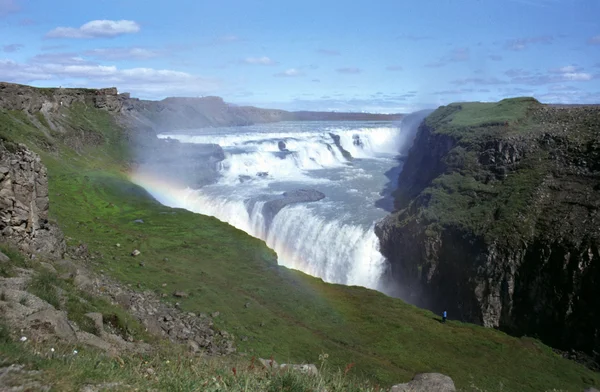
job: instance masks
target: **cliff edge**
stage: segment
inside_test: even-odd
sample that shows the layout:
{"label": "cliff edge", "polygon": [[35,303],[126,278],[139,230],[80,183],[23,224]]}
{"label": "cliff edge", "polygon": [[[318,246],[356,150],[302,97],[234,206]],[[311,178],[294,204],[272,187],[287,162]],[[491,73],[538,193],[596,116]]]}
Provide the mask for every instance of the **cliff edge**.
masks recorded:
{"label": "cliff edge", "polygon": [[446,309],[451,317],[505,330],[520,335],[537,336],[554,347],[582,351],[600,361],[600,266],[600,110],[597,106],[568,108],[543,105],[531,98],[515,98],[493,103],[459,103],[440,107],[423,122],[399,178],[399,187],[395,194],[395,212],[377,225],[376,232],[380,239],[381,250],[391,263],[390,276],[394,282],[396,294],[415,304],[439,312]]}

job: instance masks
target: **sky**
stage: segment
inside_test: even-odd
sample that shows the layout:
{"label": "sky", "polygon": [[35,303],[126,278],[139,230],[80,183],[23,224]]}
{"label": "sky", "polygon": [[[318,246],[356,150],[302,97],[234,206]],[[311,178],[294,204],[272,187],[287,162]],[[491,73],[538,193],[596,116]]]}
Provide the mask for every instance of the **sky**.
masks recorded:
{"label": "sky", "polygon": [[97,0],[93,1],[55,0],[0,0],[0,80],[37,86],[88,87],[115,87],[142,99],[162,99],[168,96],[196,96],[217,95],[232,103],[290,110],[364,111],[386,113],[405,112],[460,101],[492,101],[515,96],[532,96],[547,103],[600,103],[600,0],[369,0],[337,1],[233,0]]}

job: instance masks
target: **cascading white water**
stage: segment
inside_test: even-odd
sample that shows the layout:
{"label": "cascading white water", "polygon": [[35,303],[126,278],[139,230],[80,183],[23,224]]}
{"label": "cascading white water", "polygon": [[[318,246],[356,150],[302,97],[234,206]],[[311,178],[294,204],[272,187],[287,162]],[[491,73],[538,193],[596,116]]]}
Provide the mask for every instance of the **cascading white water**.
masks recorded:
{"label": "cascading white water", "polygon": [[[164,194],[153,194],[158,200],[170,205],[213,216],[265,241],[277,253],[280,264],[320,277],[329,282],[377,288],[386,262],[378,250],[378,240],[373,231],[374,223],[388,213],[374,205],[388,180],[383,173],[398,166],[397,156],[402,147],[401,129],[391,123],[341,123],[313,122],[299,123],[289,122],[248,127],[204,129],[193,132],[162,134],[160,138],[172,138],[187,143],[218,143],[225,151],[225,159],[219,163],[220,178],[216,183],[197,189],[189,189],[166,198]],[[319,201],[287,205],[270,218],[263,214],[266,202],[282,195],[282,192],[310,188],[323,192],[326,197]],[[348,152],[356,159],[347,159]]]}

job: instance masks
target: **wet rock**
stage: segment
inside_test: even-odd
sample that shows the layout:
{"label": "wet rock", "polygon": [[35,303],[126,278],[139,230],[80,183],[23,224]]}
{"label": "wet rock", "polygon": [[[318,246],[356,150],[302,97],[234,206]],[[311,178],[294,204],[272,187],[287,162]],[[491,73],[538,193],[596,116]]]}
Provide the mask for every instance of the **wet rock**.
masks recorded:
{"label": "wet rock", "polygon": [[[314,189],[298,189],[293,191],[285,192],[278,198],[266,202],[263,207],[263,215],[267,223],[271,222],[275,215],[284,207],[291,204],[310,202],[318,201],[326,197],[324,194]],[[265,227],[269,227],[268,223]]]}
{"label": "wet rock", "polygon": [[423,374],[418,374],[408,383],[394,385],[390,390],[390,392],[455,392],[456,390],[453,380],[449,377],[445,375],[437,373],[421,373]]}

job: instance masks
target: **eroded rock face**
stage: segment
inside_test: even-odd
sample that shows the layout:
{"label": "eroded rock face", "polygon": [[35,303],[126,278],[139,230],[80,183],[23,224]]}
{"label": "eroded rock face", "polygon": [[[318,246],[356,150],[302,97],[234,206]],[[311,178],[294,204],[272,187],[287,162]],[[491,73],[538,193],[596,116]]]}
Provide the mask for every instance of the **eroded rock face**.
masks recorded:
{"label": "eroded rock face", "polygon": [[48,213],[49,205],[47,172],[38,155],[29,150],[23,145],[11,145],[11,151],[4,144],[0,144],[0,229],[2,240],[11,244],[28,254],[42,254],[47,257],[60,258],[64,254],[65,246],[63,234],[57,226],[48,220]]}
{"label": "eroded rock face", "polygon": [[[534,336],[559,349],[584,351],[598,362],[600,358],[600,314],[596,311],[600,305],[600,110],[595,108],[559,109],[541,106],[530,113],[529,120],[538,127],[538,131],[517,134],[508,129],[461,143],[460,134],[439,133],[426,126],[421,127],[401,174],[395,200],[396,212],[377,225],[376,232],[380,239],[382,252],[390,262],[389,278],[393,281],[394,294],[437,313],[447,309],[449,317],[498,328],[520,335]],[[441,201],[453,209],[436,207]]]}

